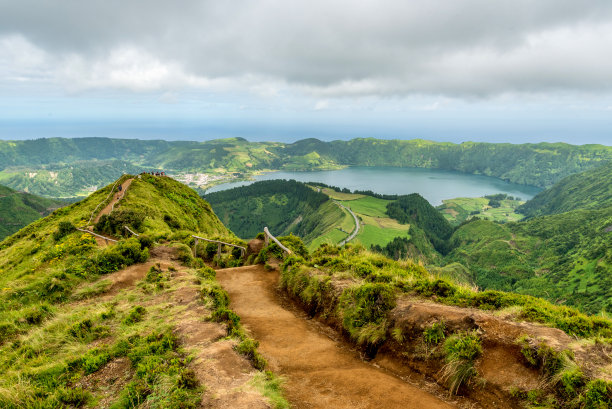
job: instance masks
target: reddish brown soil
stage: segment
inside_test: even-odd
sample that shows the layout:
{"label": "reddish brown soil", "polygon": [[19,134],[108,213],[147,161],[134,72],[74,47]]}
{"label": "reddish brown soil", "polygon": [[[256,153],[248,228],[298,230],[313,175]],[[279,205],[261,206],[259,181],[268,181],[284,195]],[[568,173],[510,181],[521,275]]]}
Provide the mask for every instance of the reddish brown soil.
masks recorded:
{"label": "reddish brown soil", "polygon": [[113,196],[111,200],[105,208],[98,214],[94,220],[94,224],[98,222],[102,215],[106,215],[110,214],[111,210],[112,210],[114,205],[122,198],[131,184],[134,178],[130,178],[123,182],[121,191],[116,192]]}
{"label": "reddish brown soil", "polygon": [[253,239],[248,242],[247,247],[247,257],[252,254],[258,255],[261,250],[264,246],[264,240],[258,239]]}
{"label": "reddish brown soil", "polygon": [[116,400],[122,390],[125,386],[132,378],[134,373],[129,358],[125,357],[121,357],[112,361],[107,364],[100,370],[81,379],[75,386],[84,388],[89,391],[94,392],[101,397],[97,404],[96,408],[102,409],[109,408]]}
{"label": "reddish brown soil", "polygon": [[381,369],[362,361],[356,352],[346,345],[321,331],[315,322],[306,320],[284,307],[276,290],[278,283],[278,273],[267,271],[259,265],[239,268],[218,270],[217,279],[230,294],[231,306],[240,316],[245,326],[260,343],[260,351],[267,359],[273,372],[286,377],[285,389],[288,398],[295,408],[424,408],[452,408],[456,406],[444,402],[433,395],[411,385]]}

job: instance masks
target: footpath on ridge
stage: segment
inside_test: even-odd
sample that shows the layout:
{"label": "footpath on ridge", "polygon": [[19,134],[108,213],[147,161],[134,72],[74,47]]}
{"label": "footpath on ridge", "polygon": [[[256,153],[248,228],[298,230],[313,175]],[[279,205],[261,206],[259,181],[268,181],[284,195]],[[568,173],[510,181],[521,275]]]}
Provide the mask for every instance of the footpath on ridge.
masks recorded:
{"label": "footpath on ridge", "polygon": [[259,350],[269,362],[270,368],[274,373],[286,377],[285,389],[287,398],[295,409],[308,408],[381,408],[392,409],[396,408],[447,409],[456,407],[439,399],[435,396],[408,383],[387,372],[361,360],[358,353],[317,326],[316,320],[307,320],[289,308],[283,307],[283,301],[277,290],[279,275],[277,271],[266,271],[262,265],[217,270],[217,280],[228,293],[230,298],[230,307],[241,317],[241,321],[255,339],[260,342]]}
{"label": "footpath on ridge", "polygon": [[122,199],[127,190],[133,181],[133,177],[124,181],[121,186],[121,190],[115,193],[111,201],[100,211],[96,217],[93,222],[94,224],[98,222],[102,215],[106,215],[110,214],[117,202]]}

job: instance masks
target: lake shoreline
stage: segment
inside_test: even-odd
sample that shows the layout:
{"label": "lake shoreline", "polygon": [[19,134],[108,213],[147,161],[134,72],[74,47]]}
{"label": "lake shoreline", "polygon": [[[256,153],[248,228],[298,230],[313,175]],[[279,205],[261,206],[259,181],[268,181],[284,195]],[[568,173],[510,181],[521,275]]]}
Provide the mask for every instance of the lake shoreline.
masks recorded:
{"label": "lake shoreline", "polygon": [[529,200],[543,189],[537,186],[523,185],[512,183],[496,177],[455,171],[430,168],[348,166],[342,169],[326,170],[291,171],[285,170],[264,171],[253,174],[241,181],[236,181],[221,183],[207,189],[206,194],[252,184],[258,181],[278,179],[292,179],[302,182],[318,182],[353,190],[370,190],[376,193],[385,194],[402,194],[419,193],[435,206],[442,204],[442,200],[450,199],[458,197],[481,197],[488,194],[504,193],[513,196],[517,196],[524,200]]}

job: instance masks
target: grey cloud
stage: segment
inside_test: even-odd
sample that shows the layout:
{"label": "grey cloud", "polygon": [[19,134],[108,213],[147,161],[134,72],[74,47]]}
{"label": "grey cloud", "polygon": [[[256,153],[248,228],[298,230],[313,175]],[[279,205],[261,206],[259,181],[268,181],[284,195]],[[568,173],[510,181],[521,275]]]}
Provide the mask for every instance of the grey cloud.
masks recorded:
{"label": "grey cloud", "polygon": [[612,85],[612,60],[607,47],[612,41],[612,5],[610,1],[539,0],[493,1],[488,0],[370,1],[189,1],[171,2],[159,0],[137,1],[61,1],[0,1],[0,35],[20,35],[60,61],[62,56],[73,55],[93,63],[103,60],[119,47],[131,47],[182,69],[186,74],[210,79],[250,77],[297,87],[306,92],[325,95],[374,95],[422,93],[477,96],[514,92],[539,92],[554,89],[588,91],[609,90]]}

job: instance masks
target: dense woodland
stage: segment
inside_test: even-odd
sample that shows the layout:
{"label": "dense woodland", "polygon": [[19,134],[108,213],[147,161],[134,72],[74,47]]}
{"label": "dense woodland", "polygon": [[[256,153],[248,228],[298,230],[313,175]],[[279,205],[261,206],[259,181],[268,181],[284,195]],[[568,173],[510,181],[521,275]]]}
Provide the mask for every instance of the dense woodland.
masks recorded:
{"label": "dense woodland", "polygon": [[320,207],[330,200],[327,196],[310,188],[304,184],[291,180],[272,180],[258,182],[250,185],[213,193],[206,195],[205,199],[209,201],[219,218],[237,235],[244,238],[253,238],[267,226],[274,234],[283,235],[293,232],[303,237],[311,235],[314,230],[320,229],[318,216]]}

